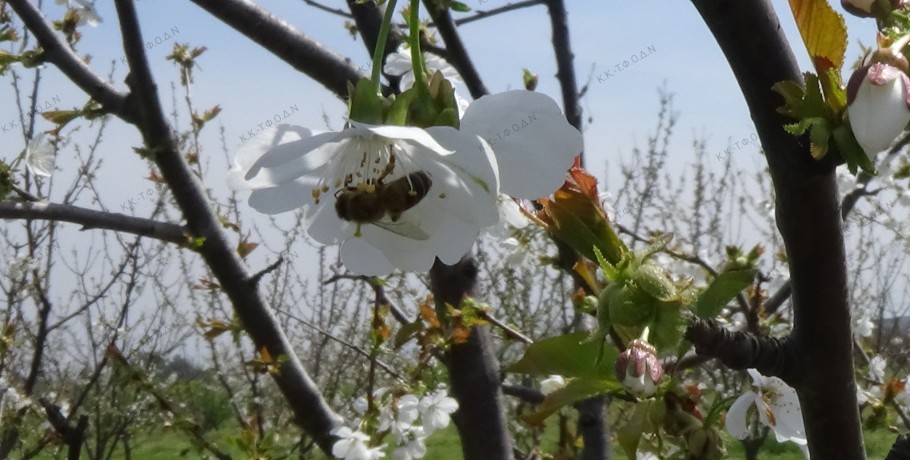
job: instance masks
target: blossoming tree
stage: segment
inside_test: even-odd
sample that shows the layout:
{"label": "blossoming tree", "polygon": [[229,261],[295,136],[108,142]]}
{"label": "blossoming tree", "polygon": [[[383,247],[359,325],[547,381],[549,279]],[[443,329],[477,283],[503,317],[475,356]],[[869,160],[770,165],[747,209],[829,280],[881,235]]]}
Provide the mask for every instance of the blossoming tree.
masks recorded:
{"label": "blossoming tree", "polygon": [[[597,181],[584,169],[581,113],[563,0],[544,0],[552,21],[563,108],[549,96],[534,92],[538,76],[526,73],[525,90],[488,94],[462,43],[451,12],[467,9],[461,2],[411,1],[404,10],[404,26],[395,25],[396,2],[347,1],[350,14],[373,57],[372,74],[365,79],[346,61],[252,2],[240,0],[192,0],[199,6],[348,101],[344,129],[329,133],[284,123],[270,127],[235,151],[227,185],[247,194],[249,207],[267,215],[299,211],[304,232],[322,245],[337,246],[348,277],[368,284],[376,292],[370,335],[372,365],[381,346],[416,342],[423,359],[411,377],[374,389],[374,373],[346,419],[330,405],[297,356],[302,350],[289,340],[259,283],[274,267],[252,274],[243,259],[256,245],[233,242],[224,229],[230,227],[209,202],[202,177],[193,169],[164,113],[133,0],[114,0],[129,72],[125,89],[105,81],[71,46],[80,26],[100,21],[90,1],[67,2],[65,20],[50,24],[38,6],[27,0],[0,1],[0,40],[16,41],[21,26],[36,38],[38,46],[0,55],[0,73],[13,63],[53,65],[93,99],[82,110],[45,112],[58,129],[34,136],[13,166],[0,162],[0,218],[66,221],[160,239],[198,255],[213,274],[209,285],[224,293],[259,356],[247,363],[273,379],[300,428],[327,454],[343,459],[422,458],[427,454],[425,439],[454,420],[466,459],[503,459],[534,455],[516,452],[502,399],[505,391],[537,403],[525,421],[535,425],[565,407],[576,408],[583,458],[609,458],[611,438],[604,415],[606,396],[615,397],[626,415],[616,426],[615,438],[630,458],[644,453],[698,459],[723,458],[725,451],[722,429],[738,439],[749,438],[758,424],[769,426],[779,441],[793,441],[810,457],[856,459],[865,458],[857,399],[842,220],[835,167],[845,162],[853,173],[875,174],[876,155],[891,145],[910,121],[907,63],[910,11],[902,2],[845,2],[852,13],[876,17],[881,30],[877,48],[844,85],[841,75],[846,37],[840,16],[823,0],[790,0],[792,10],[815,68],[802,76],[768,1],[692,1],[723,50],[739,83],[766,155],[773,184],[777,225],[786,248],[791,280],[781,296],[793,296],[793,329],[783,338],[765,337],[757,327],[732,332],[715,321],[729,302],[763,302],[756,282],[762,249],[729,249],[727,262],[702,283],[669,272],[658,255],[672,253],[672,234],[653,234],[637,252],[619,235],[602,203]],[[54,143],[66,123],[113,114],[138,129],[145,144],[136,151],[155,165],[157,178],[169,189],[185,224],[145,219],[49,203],[21,189],[17,181],[54,175]],[[574,278],[574,309],[593,326],[534,341],[493,318],[476,291],[478,271],[472,250],[482,232],[500,233],[527,226],[542,227],[559,253],[554,264]],[[418,320],[394,313],[401,325],[393,340],[383,317],[392,308],[381,279],[396,271],[427,273],[432,299],[421,306]],[[748,370],[753,388],[734,400],[716,396],[709,404],[685,376],[685,369],[711,357],[733,370]],[[491,340],[490,323],[528,344],[521,358],[501,367]],[[48,416],[69,445],[71,458],[78,458],[85,430],[46,404]],[[541,390],[506,388],[500,372],[545,377]],[[171,58],[181,66],[185,85],[202,50],[176,46]],[[430,53],[422,10],[445,43],[446,60]],[[445,365],[448,384],[430,387],[421,381],[430,361]],[[192,116],[197,128],[218,115],[215,109]],[[909,450],[905,437],[894,445],[894,459]],[[127,364],[113,344],[104,358]],[[209,334],[218,335],[229,327],[209,321]],[[457,93],[464,84],[473,102]],[[218,458],[227,455],[206,445]]]}

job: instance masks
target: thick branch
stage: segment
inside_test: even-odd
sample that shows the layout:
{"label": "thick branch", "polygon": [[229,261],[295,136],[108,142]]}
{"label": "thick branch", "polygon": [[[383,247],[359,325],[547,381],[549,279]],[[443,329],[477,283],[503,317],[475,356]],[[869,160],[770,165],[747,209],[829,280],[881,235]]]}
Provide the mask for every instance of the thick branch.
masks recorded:
{"label": "thick branch", "polygon": [[[383,13],[374,2],[358,4],[356,0],[347,0],[350,11],[371,60],[376,48],[379,33],[383,19]],[[390,53],[394,53],[401,42],[401,40],[393,22],[385,45],[383,62]]]}
{"label": "thick branch", "polygon": [[41,202],[15,202],[5,201],[0,203],[0,218],[7,219],[27,219],[69,222],[82,225],[83,230],[92,229],[103,229],[138,235],[176,244],[185,244],[188,240],[188,236],[183,226],[148,219],[129,216],[123,214],[98,211],[69,205]]}
{"label": "thick branch", "polygon": [[557,63],[557,77],[560,83],[562,93],[565,115],[569,123],[580,131],[582,127],[582,111],[579,101],[579,95],[573,61],[574,57],[570,42],[570,33],[567,14],[563,0],[548,0],[547,5],[551,22],[553,47]]}
{"label": "thick branch", "polygon": [[136,120],[135,108],[130,106],[126,95],[109,85],[75,54],[50,27],[38,9],[29,0],[9,0],[7,2],[19,16],[27,28],[34,34],[44,51],[44,57],[47,61],[52,62],[72,81],[95,100],[99,102],[106,111],[116,114],[128,122],[132,122]]}
{"label": "thick branch", "polygon": [[847,293],[844,244],[834,170],[834,151],[824,163],[811,159],[808,141],[786,133],[780,126],[792,122],[775,111],[785,101],[770,90],[773,84],[786,80],[803,81],[775,11],[768,0],[693,0],[694,4],[719,43],[738,81],[765,151],[775,189],[777,222],[788,256],[793,289],[794,329],[789,341],[794,353],[790,362],[796,368],[781,370],[784,376],[802,375],[800,379],[790,381],[797,390],[806,424],[810,454],[816,458],[865,459],[857,405],[853,365],[851,324]]}
{"label": "thick branch", "polygon": [[343,57],[332,51],[284,21],[249,0],[191,0],[196,4],[231,27],[240,32],[292,66],[320,83],[338,96],[344,98],[348,96],[347,82],[356,83],[361,77],[356,68]]}
{"label": "thick branch", "polygon": [[[231,301],[247,332],[258,350],[266,349],[272,357],[286,356],[278,374],[271,375],[293,411],[300,426],[315,439],[322,450],[330,452],[336,438],[330,432],[342,419],[327,404],[315,384],[307,374],[273,313],[234,249],[210,205],[203,187],[176,147],[175,139],[163,113],[145,53],[136,11],[131,0],[115,0],[131,77],[129,83],[138,104],[142,109],[140,127],[143,137],[187,222],[187,228],[193,237],[202,238],[203,243],[199,250],[207,264]],[[219,11],[230,11],[226,0]],[[250,23],[256,23],[251,16],[245,19]]]}
{"label": "thick branch", "polygon": [[739,370],[754,368],[764,375],[772,375],[777,376],[788,382],[795,380],[797,376],[786,374],[794,368],[789,362],[793,352],[788,346],[787,341],[769,337],[760,337],[747,332],[727,330],[713,321],[706,322],[696,319],[687,329],[685,338],[693,344],[698,355],[716,358],[729,368]]}
{"label": "thick branch", "polygon": [[[501,388],[499,365],[495,355],[488,326],[474,326],[466,343],[452,345],[446,355],[453,395],[459,403],[459,409],[453,416],[461,439],[464,460],[512,459],[512,443],[507,428]],[[430,272],[431,288],[437,303],[437,312],[445,311],[444,304],[460,307],[463,297],[471,293],[476,285],[477,269],[474,259],[468,256],[454,266],[446,266],[437,260]]]}
{"label": "thick branch", "polygon": [[85,415],[79,415],[76,426],[71,426],[66,416],[64,416],[59,407],[51,403],[44,398],[39,398],[39,403],[44,409],[49,423],[60,436],[68,448],[67,460],[79,460],[81,453],[81,449],[85,436],[85,431],[88,425],[88,417]]}
{"label": "thick branch", "polygon": [[910,434],[903,434],[898,437],[884,460],[910,460]]}

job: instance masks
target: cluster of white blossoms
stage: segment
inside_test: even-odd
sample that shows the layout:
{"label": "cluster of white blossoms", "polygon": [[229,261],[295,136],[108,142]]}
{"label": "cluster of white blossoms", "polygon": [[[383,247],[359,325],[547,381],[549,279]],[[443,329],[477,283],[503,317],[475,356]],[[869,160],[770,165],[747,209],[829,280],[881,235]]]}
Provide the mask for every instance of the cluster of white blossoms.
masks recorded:
{"label": "cluster of white blossoms", "polygon": [[[393,460],[409,460],[423,458],[426,453],[425,440],[436,431],[447,427],[450,421],[450,415],[458,409],[458,404],[453,398],[449,397],[444,387],[421,397],[411,394],[406,394],[397,398],[386,398],[386,402],[379,410],[377,431],[381,433],[385,432],[391,435],[385,438],[393,447],[392,456]],[[337,458],[347,460],[370,460],[383,458],[388,447],[386,444],[371,446],[369,435],[345,426],[339,426],[331,433],[339,437],[332,449],[332,454]],[[355,411],[362,417],[366,414],[368,406],[366,399],[361,397],[354,404]],[[387,394],[386,389],[379,389],[374,394],[374,401],[382,401]],[[355,426],[359,426],[361,421],[355,421]]]}
{"label": "cluster of white blossoms", "polygon": [[24,395],[19,394],[19,392],[8,383],[4,378],[0,377],[0,427],[3,427],[2,419],[4,414],[4,410],[17,411],[30,405],[31,401]]}
{"label": "cluster of white blossoms", "polygon": [[339,245],[342,262],[356,274],[382,276],[396,269],[407,271],[428,271],[437,258],[444,264],[455,264],[468,252],[482,231],[500,222],[500,194],[527,199],[546,197],[562,185],[575,156],[582,152],[582,135],[568,123],[557,104],[548,96],[528,91],[510,91],[476,99],[462,113],[458,130],[448,126],[417,127],[366,124],[350,120],[342,131],[317,133],[301,126],[276,125],[239,149],[227,181],[233,190],[250,190],[249,206],[265,214],[277,214],[302,208],[307,234],[320,244]]}
{"label": "cluster of white blossoms", "polygon": [[[860,381],[857,382],[857,400],[860,405],[873,404],[881,404],[887,399],[891,398],[905,410],[910,410],[910,388],[907,388],[907,384],[910,383],[910,374],[901,380],[902,384],[894,386],[889,384],[889,379],[886,378],[887,361],[884,357],[876,355],[870,359],[868,366],[866,378],[866,387],[862,386]],[[894,392],[889,395],[888,392]]]}

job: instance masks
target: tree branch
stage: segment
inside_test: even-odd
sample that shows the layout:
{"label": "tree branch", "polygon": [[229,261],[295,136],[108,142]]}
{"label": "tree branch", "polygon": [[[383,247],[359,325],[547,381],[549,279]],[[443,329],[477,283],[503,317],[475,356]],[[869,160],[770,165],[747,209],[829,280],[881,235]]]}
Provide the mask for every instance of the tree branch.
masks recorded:
{"label": "tree branch", "polygon": [[563,0],[547,0],[547,6],[551,22],[553,47],[557,63],[557,76],[562,91],[563,103],[566,118],[570,124],[581,132],[582,126],[582,111],[579,101],[579,95],[573,61],[574,57],[570,42],[570,33],[565,5]]}
{"label": "tree branch", "polygon": [[50,27],[39,10],[29,0],[9,0],[7,2],[22,20],[25,25],[35,36],[44,51],[43,56],[46,60],[55,64],[66,76],[86,93],[101,104],[104,110],[117,115],[126,121],[131,123],[137,120],[136,108],[130,104],[126,94],[115,89],[99,76],[94,73],[88,65],[84,63],[78,55],[66,45]]}
{"label": "tree branch", "polygon": [[[479,460],[496,459],[507,460],[512,458],[512,443],[506,424],[501,387],[499,365],[495,356],[488,326],[474,326],[466,343],[452,345],[446,354],[452,393],[459,403],[459,410],[453,415],[461,440],[464,460]],[[463,260],[452,266],[443,265],[438,259],[430,271],[431,286],[437,305],[437,313],[442,321],[445,317],[438,312],[445,311],[446,304],[459,308],[465,295],[470,295],[476,286],[477,269],[475,261],[467,255]]]}
{"label": "tree branch", "polygon": [[41,202],[20,202],[2,201],[0,205],[0,218],[7,219],[28,219],[69,222],[82,225],[83,230],[94,229],[106,229],[155,239],[180,245],[185,245],[189,242],[188,235],[184,227],[174,224],[120,214],[93,210],[70,205]]}
{"label": "tree branch", "polygon": [[449,61],[459,72],[473,98],[477,99],[489,93],[488,92],[461,39],[448,8],[443,7],[436,2],[424,0],[424,4],[446,45]]}
{"label": "tree branch", "polygon": [[[297,423],[314,438],[322,450],[330,453],[336,438],[330,432],[342,422],[341,417],[332,410],[306,372],[268,304],[255,284],[211,208],[203,187],[178,150],[172,130],[168,125],[158,99],[157,89],[148,64],[137,16],[132,0],[115,0],[126,55],[130,70],[129,84],[141,111],[140,131],[154,160],[173,193],[175,199],[186,220],[191,236],[203,239],[199,251],[233,305],[247,332],[258,350],[266,349],[272,357],[285,356],[279,372],[271,375],[296,416]],[[221,12],[232,11],[228,5],[236,2],[219,2]],[[251,24],[257,24],[252,13],[244,19]]]}
{"label": "tree branch", "polygon": [[232,27],[280,58],[296,69],[316,80],[339,97],[344,98],[348,96],[347,82],[355,83],[362,77],[354,66],[345,58],[332,51],[250,0],[191,0],[196,4],[226,24]]}
{"label": "tree branch", "polygon": [[352,15],[344,11],[339,8],[332,8],[315,1],[311,0],[303,0],[306,4],[323,11],[333,14],[337,15],[344,18],[352,18]]}
{"label": "tree branch", "polygon": [[478,9],[475,14],[455,21],[455,25],[459,26],[507,12],[528,7],[547,3],[546,0],[527,0],[484,11]]}
{"label": "tree branch", "polygon": [[739,370],[754,368],[764,375],[775,375],[786,381],[793,381],[799,376],[787,374],[793,372],[796,368],[790,363],[793,352],[788,345],[787,341],[769,337],[760,337],[750,333],[741,331],[733,332],[727,330],[713,321],[703,321],[696,318],[687,329],[685,338],[694,345],[696,353],[700,356],[705,356],[717,358],[728,368]]}

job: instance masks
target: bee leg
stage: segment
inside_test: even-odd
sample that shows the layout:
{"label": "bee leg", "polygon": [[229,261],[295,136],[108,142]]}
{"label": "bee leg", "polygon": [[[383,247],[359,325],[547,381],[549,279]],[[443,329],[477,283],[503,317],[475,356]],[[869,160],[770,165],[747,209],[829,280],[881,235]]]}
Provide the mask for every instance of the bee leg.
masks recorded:
{"label": "bee leg", "polygon": [[354,233],[354,237],[358,237],[358,238],[362,236],[361,229],[361,225],[359,222],[356,226],[355,232]]}

